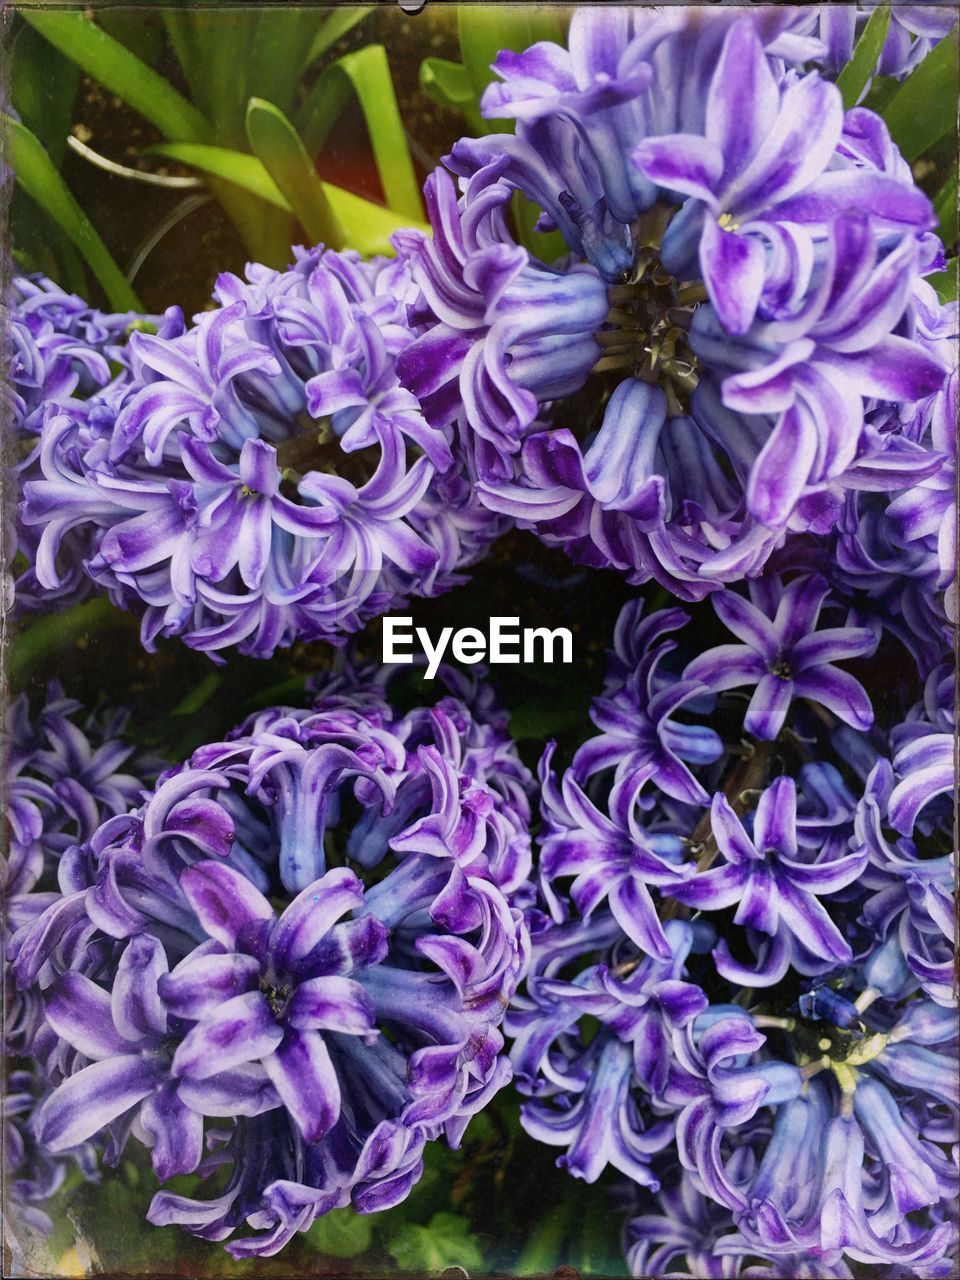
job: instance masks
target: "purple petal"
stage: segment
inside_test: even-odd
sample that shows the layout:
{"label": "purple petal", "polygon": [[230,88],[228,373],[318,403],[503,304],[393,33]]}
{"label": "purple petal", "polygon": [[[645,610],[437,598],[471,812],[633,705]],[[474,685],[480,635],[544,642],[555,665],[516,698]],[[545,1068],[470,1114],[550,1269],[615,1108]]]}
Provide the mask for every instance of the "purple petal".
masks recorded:
{"label": "purple petal", "polygon": [[751,20],[740,20],[732,26],[725,40],[708,92],[705,116],[705,135],[719,148],[724,160],[724,182],[730,182],[745,166],[758,149],[779,109],[779,91],[764,50]]}
{"label": "purple petal", "polygon": [[281,967],[295,963],[317,946],[340,917],[361,905],[363,900],[363,887],[357,876],[346,868],[335,868],[305,888],[284,911],[274,928],[271,943],[276,962]]}
{"label": "purple petal", "polygon": [[712,208],[716,205],[714,194],[723,172],[723,158],[717,146],[707,139],[689,134],[674,134],[644,140],[630,152],[632,161],[647,178],[661,186],[702,200]]}
{"label": "purple petal", "polygon": [[130,1053],[133,1046],[116,1031],[113,1023],[109,994],[84,975],[77,973],[66,973],[59,979],[46,999],[44,1011],[47,1020],[57,1035],[87,1057],[97,1060]]}
{"label": "purple petal", "polygon": [[203,1153],[203,1126],[202,1117],[185,1105],[179,1096],[177,1082],[169,1082],[147,1099],[140,1110],[140,1123],[147,1137],[152,1139],[152,1161],[154,1172],[161,1181],[174,1176],[193,1172],[199,1164]]}
{"label": "purple petal", "polygon": [[167,971],[168,967],[165,953],[161,944],[152,936],[144,934],[131,940],[124,951],[118,966],[111,998],[113,1019],[118,1031],[129,1041],[139,1044],[145,1040],[148,1044],[167,1033],[167,1015],[158,991],[158,981]]}
{"label": "purple petal", "polygon": [[798,675],[793,682],[795,694],[818,703],[831,711],[844,722],[861,731],[869,729],[873,723],[874,716],[870,699],[862,685],[853,676],[839,668],[827,664],[813,668]]}
{"label": "purple petal", "polygon": [[347,977],[327,976],[307,980],[298,986],[286,1011],[286,1019],[289,1025],[299,1030],[330,1030],[352,1035],[363,1035],[374,1029],[374,1011],[372,1003],[360,983]]}
{"label": "purple petal", "polygon": [[262,922],[274,918],[274,911],[270,904],[245,876],[225,865],[211,861],[203,861],[185,870],[180,876],[180,886],[206,933],[232,952],[236,947],[240,934],[248,934]]}
{"label": "purple petal", "polygon": [[752,696],[744,721],[745,730],[762,740],[773,741],[777,736],[784,723],[795,689],[794,681],[768,673],[763,676]]}
{"label": "purple petal", "polygon": [[784,411],[758,456],[751,471],[747,488],[748,509],[755,519],[770,528],[778,528],[786,523],[810,478],[819,446],[816,424],[808,408],[803,403],[795,403]]}
{"label": "purple petal", "polygon": [[732,333],[738,335],[746,333],[754,319],[764,285],[766,251],[761,238],[721,227],[716,219],[709,217],[705,220],[700,245],[700,262],[704,280],[711,299],[724,326]]}
{"label": "purple petal", "polygon": [[726,628],[745,644],[750,646],[768,663],[776,661],[780,650],[780,638],[770,619],[755,605],[745,598],[730,590],[726,590],[713,595],[712,602],[715,612]]}
{"label": "purple petal", "polygon": [[758,851],[782,853],[788,856],[795,856],[797,848],[796,825],[797,812],[796,799],[796,787],[792,778],[779,777],[760,796],[754,820],[754,843]]}
{"label": "purple petal", "polygon": [[772,205],[801,191],[824,171],[833,155],[842,130],[843,106],[839,89],[813,74],[790,85],[783,94],[780,109],[760,148],[747,168],[720,196],[722,206],[742,219],[756,216]]}
{"label": "purple petal", "polygon": [[720,692],[745,685],[755,684],[767,674],[767,667],[762,657],[752,648],[745,645],[728,644],[717,646],[693,659],[683,671],[684,679],[700,681],[714,692]]}
{"label": "purple petal", "polygon": [[115,1057],[90,1065],[69,1078],[55,1090],[39,1109],[36,1122],[39,1140],[53,1151],[67,1150],[87,1140],[150,1093],[166,1074],[166,1068],[158,1058],[138,1055]]}
{"label": "purple petal", "polygon": [[785,927],[815,956],[846,962],[852,958],[853,952],[823,906],[815,897],[796,888],[786,878],[778,878],[780,917]]}
{"label": "purple petal", "polygon": [[199,1114],[214,1117],[256,1116],[281,1105],[280,1099],[264,1068],[259,1064],[245,1064],[230,1071],[220,1071],[214,1076],[205,1080],[181,1079],[178,1084],[179,1096],[184,1103]]}
{"label": "purple petal", "polygon": [[267,1057],[281,1041],[283,1035],[264,996],[258,990],[228,999],[211,1016],[188,1032],[174,1054],[172,1065],[173,1074],[203,1080],[235,1067]]}
{"label": "purple petal", "polygon": [[341,1104],[340,1089],[336,1073],[321,1034],[311,1031],[288,1031],[276,1051],[265,1058],[263,1063],[284,1105],[290,1113],[307,1142],[319,1142],[339,1119]]}
{"label": "purple petal", "polygon": [[254,957],[238,953],[218,954],[198,954],[194,952],[183,961],[169,974],[160,979],[159,991],[169,1012],[179,1017],[195,1020],[206,1018],[228,999],[254,989],[260,972],[260,963]]}

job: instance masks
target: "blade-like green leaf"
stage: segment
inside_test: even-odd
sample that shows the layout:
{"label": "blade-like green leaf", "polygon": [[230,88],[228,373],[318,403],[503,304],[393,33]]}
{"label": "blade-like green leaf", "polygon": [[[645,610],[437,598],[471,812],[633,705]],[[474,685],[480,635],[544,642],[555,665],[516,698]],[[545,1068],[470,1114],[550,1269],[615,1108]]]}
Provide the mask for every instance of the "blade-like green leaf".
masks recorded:
{"label": "blade-like green leaf", "polygon": [[182,5],[184,24],[190,31],[191,56],[189,66],[184,68],[192,98],[212,124],[211,141],[235,147],[243,145],[245,138],[245,113],[248,100],[253,90],[249,86],[249,73],[260,18],[264,13],[258,6],[213,8]]}
{"label": "blade-like green leaf", "polygon": [[357,6],[343,5],[336,8],[313,38],[303,62],[303,70],[318,60],[344,36],[376,7],[371,5]]}
{"label": "blade-like green leaf", "polygon": [[368,45],[339,59],[324,71],[298,113],[297,122],[306,147],[313,155],[319,150],[331,124],[331,107],[343,104],[343,87],[330,84],[338,80],[346,82],[356,94],[368,129],[377,168],[388,207],[413,219],[422,219],[423,211],[420,190],[406,137],[385,48],[381,45]]}
{"label": "blade-like green leaf", "polygon": [[118,311],[142,310],[140,302],[93,225],[66,185],[40,141],[20,122],[4,116],[3,125],[5,146],[16,180],[21,187],[62,229],[79,250],[103,288],[111,306]]}
{"label": "blade-like green leaf", "polygon": [[145,149],[144,154],[162,156],[184,165],[199,169],[213,177],[224,179],[286,212],[292,212],[291,206],[261,161],[255,156],[223,147],[191,143],[169,143],[156,145]]}
{"label": "blade-like green leaf", "polygon": [[934,209],[939,223],[938,234],[946,246],[952,245],[957,235],[958,177],[955,168],[952,173],[934,199]]}
{"label": "blade-like green leaf", "polygon": [[162,77],[78,11],[56,11],[21,7],[20,15],[56,48],[76,63],[84,71],[150,121],[169,138],[204,142],[210,138],[210,127],[203,115]]}
{"label": "blade-like green leaf", "polygon": [[873,11],[857,43],[852,57],[838,75],[836,83],[842,94],[844,107],[849,110],[857,104],[877,65],[889,29],[890,19],[890,10],[887,4]]}
{"label": "blade-like green leaf", "polygon": [[958,33],[956,28],[925,57],[892,98],[884,113],[884,118],[894,140],[907,160],[911,162],[956,126],[958,83]]}
{"label": "blade-like green leaf", "polygon": [[111,627],[132,628],[138,625],[134,614],[121,611],[101,595],[62,612],[45,616],[27,626],[17,634],[11,647],[8,671],[10,681],[15,687],[37,666],[46,660],[75,646],[81,636]]}
{"label": "blade-like green leaf", "polygon": [[444,58],[428,57],[421,62],[419,73],[420,88],[429,97],[443,107],[459,111],[464,115],[472,132],[477,133],[485,131],[486,123],[479,114],[477,107],[477,97],[472,80],[464,65]]}
{"label": "blade-like green leaf", "polygon": [[24,25],[19,28],[13,44],[10,72],[12,102],[17,115],[45,146],[53,162],[59,166],[63,160],[79,78],[79,70],[73,62],[65,58],[29,26]]}
{"label": "blade-like green leaf", "polygon": [[316,242],[321,242],[332,248],[343,248],[345,243],[343,232],[309,156],[294,126],[279,109],[262,99],[252,98],[247,108],[246,127],[250,145],[284,195],[307,234]]}
{"label": "blade-like green leaf", "polygon": [[[200,144],[161,144],[146,150],[148,154],[162,155],[228,182],[287,212],[292,212],[291,205],[258,157],[224,148]],[[411,226],[428,233],[430,229],[425,223],[412,223],[383,208],[332,184],[321,182],[322,188],[341,227],[348,246],[368,255],[394,253],[389,237],[398,229]]]}

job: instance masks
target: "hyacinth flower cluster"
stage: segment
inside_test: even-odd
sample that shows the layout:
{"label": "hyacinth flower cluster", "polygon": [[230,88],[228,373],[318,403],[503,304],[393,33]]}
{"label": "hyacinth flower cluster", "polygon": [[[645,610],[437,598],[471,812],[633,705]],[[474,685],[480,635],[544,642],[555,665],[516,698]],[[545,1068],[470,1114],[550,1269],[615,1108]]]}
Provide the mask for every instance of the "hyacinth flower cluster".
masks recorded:
{"label": "hyacinth flower cluster", "polygon": [[[844,111],[840,91],[815,68],[829,65],[829,19],[807,10],[653,11],[623,7],[575,11],[566,48],[547,43],[500,55],[482,105],[487,117],[515,121],[515,130],[456,142],[442,169],[428,183],[433,238],[411,232],[396,237],[435,322],[399,360],[401,380],[419,395],[431,421],[448,421],[457,382],[459,430],[472,449],[483,501],[589,566],[617,568],[638,584],[652,578],[687,601],[762,570],[810,539],[844,541],[844,579],[921,561],[937,593],[947,585],[952,565],[948,536],[937,546],[931,510],[918,517],[910,495],[952,492],[955,449],[936,423],[955,363],[956,308],[941,307],[923,276],[944,266],[932,210],[878,116],[862,108]],[[559,331],[552,314],[561,286],[536,284],[545,269],[512,241],[500,213],[515,190],[541,208],[540,229],[559,231],[570,253],[554,267],[565,279],[566,384],[536,388],[542,358],[530,351],[530,334]],[[890,592],[886,600],[908,630],[921,625],[916,606]]]}
{"label": "hyacinth flower cluster", "polygon": [[528,942],[522,907],[530,895],[530,776],[503,730],[502,717],[452,696],[402,717],[393,712],[369,671],[324,686],[313,710],[275,709],[256,715],[224,741],[199,748],[185,765],[166,771],[140,805],[109,818],[62,855],[74,870],[7,944],[13,981],[40,1010],[31,1050],[46,1087],[31,1120],[37,1142],[53,1156],[96,1142],[110,1166],[130,1142],[147,1145],[158,1180],[195,1172],[204,1178],[196,1198],[159,1189],[148,1213],[153,1224],[178,1223],[201,1238],[219,1240],[251,1227],[228,1245],[235,1257],[273,1253],[323,1212],[349,1203],[366,1213],[401,1201],[421,1174],[424,1145],[440,1136],[456,1147],[469,1119],[511,1076],[499,1026],[526,963]]}
{"label": "hyacinth flower cluster", "polygon": [[[177,307],[129,336],[117,377],[84,346],[54,347],[60,382],[43,384],[42,405],[24,419],[32,451],[23,484],[22,538],[38,588],[57,595],[84,579],[107,591],[116,604],[142,612],[142,641],[150,649],[160,636],[181,635],[189,645],[215,654],[227,645],[262,658],[295,641],[342,637],[414,594],[432,595],[461,580],[460,570],[479,557],[502,523],[477,501],[465,459],[453,447],[452,433],[428,425],[415,398],[397,383],[396,354],[412,340],[407,307],[414,294],[404,262],[372,261],[320,249],[300,254],[286,273],[252,266],[245,281],[226,274],[218,279],[214,307],[186,326]],[[15,385],[37,381],[25,358],[15,372]],[[87,361],[92,376],[81,382],[74,366]],[[31,436],[40,412],[39,445]]]}
{"label": "hyacinth flower cluster", "polygon": [[960,1112],[952,848],[954,743],[952,667],[947,658],[926,679],[919,702],[895,709],[894,723],[879,725],[867,691],[847,667],[874,654],[881,628],[851,624],[845,602],[818,575],[764,580],[768,600],[727,590],[713,598],[718,620],[742,642],[694,650],[682,608],[644,614],[641,601],[627,605],[618,622],[605,690],[590,713],[598,730],[559,771],[550,745],[542,760],[537,904],[529,911],[532,951],[529,973],[507,1016],[516,1086],[526,1097],[520,1120],[529,1135],[558,1149],[557,1165],[589,1183],[611,1168],[629,1180],[624,1247],[632,1275],[850,1277],[858,1263],[881,1267],[884,1275],[947,1276],[956,1264],[957,1129]]}
{"label": "hyacinth flower cluster", "polygon": [[[15,937],[45,915],[68,893],[77,890],[85,875],[77,861],[77,849],[92,838],[100,825],[134,808],[163,765],[124,738],[129,718],[126,712],[109,709],[85,716],[79,703],[66,697],[58,684],[50,684],[44,707],[33,717],[25,694],[9,704],[1,743],[4,777],[3,942],[7,950]],[[64,1153],[52,1153],[40,1142],[36,1130],[36,1109],[46,1088],[35,1059],[49,1042],[39,991],[18,989],[8,968],[5,972],[3,1044],[5,1085],[2,1107],[4,1130],[4,1180],[24,1222],[38,1231],[49,1231],[51,1224],[44,1207],[75,1164],[90,1178],[97,1176],[95,1150],[91,1143],[78,1143]]]}

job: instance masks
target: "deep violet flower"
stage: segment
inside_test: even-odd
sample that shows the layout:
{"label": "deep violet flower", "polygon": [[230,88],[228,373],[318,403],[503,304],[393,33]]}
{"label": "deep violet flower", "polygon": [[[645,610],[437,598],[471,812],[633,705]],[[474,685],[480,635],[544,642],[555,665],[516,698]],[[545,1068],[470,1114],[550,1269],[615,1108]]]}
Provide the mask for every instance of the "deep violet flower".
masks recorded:
{"label": "deep violet flower", "polygon": [[825,707],[844,722],[864,731],[874,722],[869,697],[859,681],[833,664],[841,660],[872,654],[877,646],[877,632],[868,627],[848,625],[815,630],[830,591],[827,583],[819,576],[794,578],[781,592],[770,595],[773,583],[765,581],[761,589],[777,605],[772,618],[759,605],[728,590],[713,596],[713,606],[722,623],[743,643],[721,645],[698,656],[685,668],[684,677],[701,682],[715,692],[745,686],[756,686],[744,719],[744,728],[759,738],[773,740],[781,730],[793,697],[802,697]]}
{"label": "deep violet flower", "polygon": [[[215,1169],[224,1150],[235,1165],[225,1198],[193,1201],[160,1191],[149,1216],[223,1239],[246,1220],[260,1233],[229,1246],[239,1254],[274,1251],[321,1213],[350,1201],[366,1212],[401,1200],[421,1173],[423,1144],[442,1135],[456,1146],[471,1115],[510,1077],[499,1024],[526,964],[527,936],[521,910],[529,861],[529,776],[506,738],[499,712],[488,718],[453,697],[403,716],[395,715],[373,679],[349,673],[321,688],[316,711],[282,708],[257,714],[224,742],[200,748],[186,766],[168,772],[138,810],[106,822],[87,842],[87,883],[63,895],[17,935],[13,973],[26,990],[42,989],[47,1032],[44,1057],[53,1087],[37,1113],[38,1135],[53,1154],[106,1132],[110,1162],[133,1137],[151,1146],[157,1177]],[[84,945],[71,948],[57,921],[76,915]],[[230,1128],[226,1149],[211,1125]]]}
{"label": "deep violet flower", "polygon": [[711,829],[724,865],[703,871],[690,881],[668,890],[677,899],[701,910],[716,910],[737,905],[734,923],[771,938],[763,963],[755,969],[735,962],[724,939],[713,953],[719,971],[731,981],[765,987],[781,980],[791,962],[802,972],[808,972],[809,962],[832,966],[852,960],[854,952],[819,899],[846,887],[862,873],[867,859],[866,851],[842,852],[831,841],[813,861],[803,856],[798,849],[796,787],[792,778],[779,778],[760,796],[752,822],[752,838],[721,792],[712,798]]}
{"label": "deep violet flower", "polygon": [[182,634],[188,644],[214,653],[231,644],[261,657],[297,639],[338,638],[413,594],[433,594],[460,580],[455,572],[477,558],[499,527],[473,497],[469,467],[452,449],[452,432],[428,424],[415,397],[397,383],[395,357],[416,335],[406,321],[411,288],[405,265],[316,250],[303,254],[287,273],[250,267],[248,282],[225,275],[217,284],[215,309],[201,314],[185,332],[169,319],[157,334],[136,333],[129,342],[131,371],[113,388],[108,413],[100,402],[50,405],[40,438],[39,474],[24,483],[23,522],[36,539],[36,575],[41,586],[58,591],[75,568],[62,538],[85,536],[84,571],[118,603],[143,612],[142,636],[149,648],[160,635]]}
{"label": "deep violet flower", "polygon": [[[494,64],[504,83],[490,86],[483,103],[488,114],[516,117],[517,132],[458,142],[447,162],[462,180],[459,220],[435,217],[431,268],[413,264],[424,302],[463,287],[461,224],[471,226],[506,199],[497,189],[518,190],[543,208],[542,229],[556,228],[607,284],[609,310],[594,339],[602,349],[584,397],[563,400],[544,390],[536,418],[528,397],[523,419],[501,411],[496,451],[488,400],[464,396],[459,419],[473,450],[483,501],[591,566],[613,566],[638,583],[654,578],[682,598],[697,599],[719,584],[757,573],[791,534],[835,527],[844,491],[906,489],[938,468],[928,446],[902,448],[903,430],[865,432],[866,417],[878,403],[897,410],[925,404],[943,385],[948,366],[912,332],[916,290],[942,260],[929,208],[877,117],[862,109],[845,114],[837,87],[801,66],[826,56],[809,14],[614,11],[600,8],[574,14],[568,50],[545,42]],[[503,385],[514,366],[497,364],[504,403],[535,389],[519,348],[514,397]],[[486,324],[535,324],[539,297],[530,294],[524,320],[492,303]],[[435,310],[437,333],[448,322]]]}

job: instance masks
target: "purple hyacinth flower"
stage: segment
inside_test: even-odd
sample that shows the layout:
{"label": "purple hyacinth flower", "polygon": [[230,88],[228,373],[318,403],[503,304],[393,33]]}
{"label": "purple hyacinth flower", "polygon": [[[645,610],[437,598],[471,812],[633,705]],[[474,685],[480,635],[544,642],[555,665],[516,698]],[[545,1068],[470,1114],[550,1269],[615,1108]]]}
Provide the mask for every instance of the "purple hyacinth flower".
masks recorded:
{"label": "purple hyacinth flower", "polygon": [[558,787],[550,764],[555,746],[549,744],[540,765],[545,831],[541,839],[540,875],[543,892],[555,920],[562,921],[567,913],[554,882],[572,877],[568,894],[578,913],[587,918],[605,900],[624,932],[644,954],[669,960],[672,951],[662,928],[650,889],[656,886],[662,893],[690,878],[694,867],[683,862],[683,843],[677,834],[655,832],[642,825],[631,788],[622,789],[617,806],[606,813],[590,800],[570,769],[565,773]]}
{"label": "purple hyacinth flower", "polygon": [[608,306],[605,288],[592,269],[581,265],[566,271],[545,267],[512,242],[506,229],[504,208],[511,190],[497,181],[503,166],[496,163],[472,176],[459,202],[450,176],[440,168],[426,181],[425,194],[434,230],[433,240],[414,232],[397,233],[396,243],[407,259],[435,323],[401,353],[397,365],[402,384],[418,397],[431,424],[442,428],[462,415],[488,446],[492,465],[498,452],[514,453],[536,415],[538,399],[555,399],[578,390],[600,353],[592,334],[604,322]]}
{"label": "purple hyacinth flower", "polygon": [[799,849],[797,839],[796,785],[791,778],[780,778],[762,793],[752,822],[752,839],[722,792],[714,796],[711,811],[712,833],[725,865],[698,873],[692,880],[667,890],[680,901],[701,910],[717,910],[737,905],[734,923],[774,938],[763,964],[757,971],[735,961],[724,939],[714,953],[718,971],[733,982],[767,987],[784,977],[794,942],[811,955],[835,965],[851,961],[854,952],[818,898],[845,888],[861,874],[867,861],[866,851],[840,852],[828,845],[812,859]]}
{"label": "purple hyacinth flower", "polygon": [[867,694],[860,682],[835,665],[835,661],[873,654],[879,639],[875,631],[863,626],[846,626],[815,630],[822,609],[829,595],[829,586],[821,576],[797,577],[783,589],[772,618],[755,604],[728,590],[713,597],[714,609],[723,623],[743,643],[718,646],[695,658],[684,670],[684,678],[700,681],[715,692],[755,684],[743,727],[760,739],[774,740],[782,727],[792,700],[798,696],[823,706],[845,723],[864,731],[873,723],[873,711]]}
{"label": "purple hyacinth flower", "polygon": [[697,1023],[689,1024],[674,1037],[675,1058],[665,1096],[666,1102],[677,1109],[677,1151],[684,1167],[697,1173],[711,1198],[736,1211],[745,1205],[744,1193],[730,1179],[721,1150],[723,1130],[735,1130],[753,1117],[761,1106],[777,1107],[797,1097],[804,1082],[798,1067],[775,1061],[750,1061],[766,1041],[746,1017],[720,1016],[698,1034]]}
{"label": "purple hyacinth flower", "polygon": [[689,618],[680,610],[663,610],[641,619],[643,601],[626,604],[616,624],[612,667],[624,675],[611,675],[605,694],[592,703],[590,715],[601,733],[582,744],[576,752],[572,767],[575,778],[582,783],[604,769],[616,767],[610,802],[612,807],[629,806],[635,798],[644,803],[643,790],[648,784],[683,804],[706,804],[708,795],[688,766],[710,764],[721,756],[724,747],[717,733],[705,725],[685,723],[672,719],[674,713],[706,690],[695,681],[672,679],[662,671],[661,662],[676,646],[676,641],[663,639],[664,635],[688,624]]}
{"label": "purple hyacinth flower", "polygon": [[181,635],[190,646],[214,653],[231,645],[262,657],[298,639],[338,638],[414,594],[435,594],[460,580],[456,571],[479,557],[501,526],[474,495],[471,460],[454,444],[452,428],[429,424],[418,401],[397,379],[397,357],[421,332],[407,311],[417,294],[407,266],[318,250],[304,254],[284,273],[251,266],[247,282],[226,275],[218,280],[215,309],[200,314],[189,330],[166,319],[155,334],[136,333],[129,343],[129,370],[96,400],[58,404],[45,418],[37,458],[25,478],[22,521],[37,583],[48,590],[73,591],[79,569],[123,606],[141,611],[143,643],[151,649],[160,635]]}
{"label": "purple hyacinth flower", "polygon": [[634,162],[654,183],[692,197],[671,224],[663,243],[663,264],[674,273],[688,274],[690,247],[699,241],[699,264],[703,279],[721,322],[730,333],[740,335],[749,330],[767,286],[768,263],[777,270],[777,253],[788,247],[799,258],[812,252],[804,238],[828,225],[844,210],[860,209],[892,227],[925,230],[931,225],[931,210],[924,196],[893,179],[861,169],[828,169],[841,135],[844,111],[839,90],[814,73],[780,88],[752,23],[736,22],[727,36],[707,95],[704,136],[676,134],[645,139],[633,152]]}

